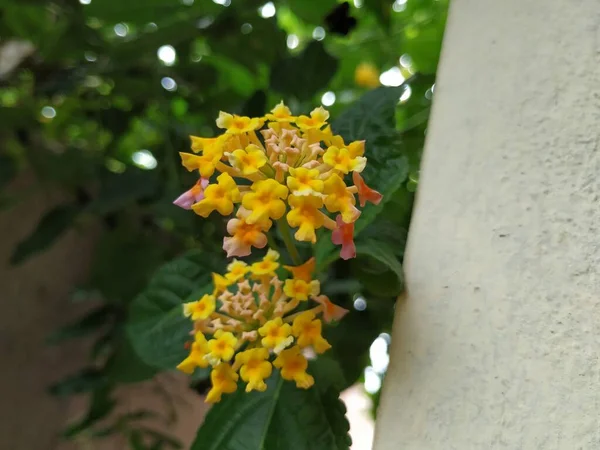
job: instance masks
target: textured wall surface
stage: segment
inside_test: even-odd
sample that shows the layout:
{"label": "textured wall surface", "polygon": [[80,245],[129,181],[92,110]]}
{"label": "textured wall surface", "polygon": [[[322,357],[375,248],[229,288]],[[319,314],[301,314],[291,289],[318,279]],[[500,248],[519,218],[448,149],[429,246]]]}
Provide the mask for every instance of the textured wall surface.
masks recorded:
{"label": "textured wall surface", "polygon": [[563,1],[559,0],[453,0],[440,69],[405,264],[408,296],[396,311],[390,368],[385,382],[376,431],[375,450],[526,449],[600,449],[600,2],[594,0]]}

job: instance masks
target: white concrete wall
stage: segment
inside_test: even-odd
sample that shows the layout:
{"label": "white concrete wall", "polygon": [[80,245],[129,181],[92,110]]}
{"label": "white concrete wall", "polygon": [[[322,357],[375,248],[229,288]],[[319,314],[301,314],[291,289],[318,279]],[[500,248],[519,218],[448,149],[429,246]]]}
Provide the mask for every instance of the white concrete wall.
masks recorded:
{"label": "white concrete wall", "polygon": [[435,94],[433,113],[427,141],[405,265],[408,295],[396,311],[390,368],[384,386],[376,433],[375,450],[526,449],[600,449],[600,0],[453,0]]}

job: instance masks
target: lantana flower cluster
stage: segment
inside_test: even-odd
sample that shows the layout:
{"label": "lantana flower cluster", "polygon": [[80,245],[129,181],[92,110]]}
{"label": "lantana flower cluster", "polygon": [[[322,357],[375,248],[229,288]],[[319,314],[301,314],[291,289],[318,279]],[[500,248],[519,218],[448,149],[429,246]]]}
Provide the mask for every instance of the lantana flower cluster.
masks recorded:
{"label": "lantana flower cluster", "polygon": [[332,242],[342,246],[341,257],[347,259],[355,256],[355,248],[353,240],[354,224],[362,212],[356,207],[356,196],[361,207],[367,202],[380,203],[382,195],[368,187],[360,174],[366,166],[365,141],[344,142],[341,136],[333,134],[327,122],[330,114],[322,107],[314,109],[309,115],[294,116],[282,101],[268,115],[253,118],[221,112],[216,122],[218,127],[224,130],[223,134],[213,138],[191,137],[193,153],[180,153],[183,165],[190,171],[199,171],[199,181],[176,200],[175,204],[193,211],[204,218],[215,212],[224,216],[233,215],[226,227],[230,236],[224,238],[223,247],[229,257],[250,255],[252,247],[263,248],[267,245],[267,233],[277,220],[282,228],[290,226],[296,229],[294,236],[297,241],[316,243],[316,230],[324,227],[332,231]]}
{"label": "lantana flower cluster", "polygon": [[184,314],[193,322],[193,341],[189,345],[190,352],[188,357],[177,366],[180,371],[190,374],[198,367],[203,368],[212,366],[210,377],[212,386],[205,400],[211,403],[221,401],[222,394],[236,392],[240,378],[245,384],[245,392],[267,390],[265,380],[270,377],[275,368],[283,379],[295,382],[297,387],[306,389],[313,385],[315,379],[307,372],[308,361],[305,355],[310,348],[318,355],[328,350],[330,345],[322,335],[322,320],[329,322],[341,319],[347,311],[331,302],[325,295],[320,295],[320,282],[312,278],[315,265],[314,258],[299,266],[282,266],[288,275],[282,280],[278,277],[277,271],[281,272],[278,253],[270,249],[263,259],[250,265],[235,258],[228,266],[228,271],[223,275],[213,273],[214,291],[197,300],[183,305]]}

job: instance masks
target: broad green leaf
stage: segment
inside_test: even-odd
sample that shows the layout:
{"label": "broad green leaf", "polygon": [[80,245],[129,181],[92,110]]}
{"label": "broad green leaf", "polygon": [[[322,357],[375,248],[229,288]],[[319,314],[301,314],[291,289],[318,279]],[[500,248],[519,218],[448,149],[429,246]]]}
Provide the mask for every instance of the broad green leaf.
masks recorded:
{"label": "broad green leaf", "polygon": [[[263,64],[271,65],[286,52],[286,35],[279,27],[275,17],[266,19],[257,14],[257,10],[251,7],[254,2],[257,7],[267,2],[261,0],[257,2],[250,0],[246,0],[242,2],[236,2],[217,18],[213,24],[206,30],[208,38],[208,45],[212,51],[211,54],[218,54],[242,64],[255,71]],[[249,24],[252,28],[250,34],[242,34],[241,27],[245,24]],[[232,8],[237,6],[240,10],[242,7],[248,11],[235,13]]]}
{"label": "broad green leaf", "polygon": [[183,316],[182,303],[196,300],[203,294],[212,291],[211,271],[218,271],[220,267],[213,255],[193,250],[159,268],[144,291],[134,299],[130,309],[127,333],[136,352],[146,364],[161,369],[172,369],[188,355],[183,345],[190,339],[189,333],[192,329],[192,322]]}
{"label": "broad green leaf", "polygon": [[234,394],[224,395],[223,400],[212,407],[198,433],[190,450],[348,450],[351,442],[348,433],[349,426],[345,416],[345,408],[339,399],[339,392],[334,385],[334,380],[328,379],[331,372],[313,370],[314,363],[309,366],[309,372],[315,376],[315,385],[308,390],[298,389],[294,383],[281,379],[277,370],[268,381],[268,389],[264,392],[245,393],[242,385]]}
{"label": "broad green leaf", "polygon": [[33,255],[46,249],[52,244],[64,233],[70,228],[78,214],[79,210],[77,206],[67,204],[63,204],[54,208],[44,215],[33,232],[24,240],[19,243],[11,256],[10,262],[15,265],[21,263]]}
{"label": "broad green leaf", "polygon": [[132,344],[126,334],[121,332],[117,339],[115,351],[107,362],[105,369],[105,374],[109,381],[117,383],[133,383],[143,381],[151,378],[156,374],[157,369],[148,365],[142,361],[133,348]]}
{"label": "broad green leaf", "polygon": [[68,148],[63,152],[59,154],[35,145],[31,145],[26,148],[26,152],[29,162],[36,173],[41,179],[68,187],[88,186],[91,179],[96,179],[98,172],[98,158],[77,148]]}
{"label": "broad green leaf", "polygon": [[394,253],[394,249],[388,243],[372,239],[356,244],[357,257],[353,264],[357,276],[370,292],[379,296],[395,296],[400,294],[403,288],[404,282],[402,265]]}
{"label": "broad green leaf", "polygon": [[299,56],[289,56],[275,64],[272,69],[270,82],[271,88],[287,96],[295,98],[302,101],[310,100],[318,91],[324,89],[336,73],[338,65],[337,59],[327,53],[321,42],[312,40]]}
{"label": "broad green leaf", "polygon": [[[383,307],[384,305],[375,305],[375,301],[367,300],[367,310],[359,311],[348,305],[350,312],[334,327],[328,327],[324,329],[324,336],[333,347],[326,355],[336,361],[342,370],[344,383],[340,388],[345,389],[357,382],[363,374],[365,368],[370,364],[369,349],[373,341],[385,328],[386,324],[382,320],[384,316],[378,315],[375,306]],[[391,311],[392,302],[388,302],[386,306],[388,307],[387,316],[390,322],[393,315]],[[333,302],[342,303],[338,298],[332,298]]]}
{"label": "broad green leaf", "polygon": [[149,197],[156,193],[159,181],[156,173],[129,167],[124,173],[120,174],[108,173],[102,182],[100,191],[97,196],[87,207],[87,212],[100,215],[108,214],[126,207],[131,204],[141,199]]}
{"label": "broad green leaf", "polygon": [[101,292],[105,300],[112,303],[128,304],[145,287],[153,272],[164,260],[164,244],[157,242],[150,236],[143,234],[133,227],[121,226],[108,233],[104,233],[96,246],[87,287]]}
{"label": "broad green leaf", "polygon": [[407,158],[403,150],[398,134],[395,129],[395,109],[403,88],[387,88],[383,87],[368,92],[349,108],[342,113],[332,124],[333,131],[343,137],[346,142],[358,140],[366,140],[365,155],[368,161],[362,175],[368,185],[382,193],[384,197],[379,205],[368,204],[362,209],[362,213],[355,226],[355,235],[359,234],[377,215],[382,209],[385,203],[402,184],[406,178],[408,171]]}

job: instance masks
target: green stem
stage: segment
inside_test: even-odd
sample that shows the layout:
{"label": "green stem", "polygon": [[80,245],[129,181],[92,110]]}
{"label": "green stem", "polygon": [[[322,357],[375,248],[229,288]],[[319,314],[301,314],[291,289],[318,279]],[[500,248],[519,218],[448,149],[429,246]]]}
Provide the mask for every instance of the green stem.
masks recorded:
{"label": "green stem", "polygon": [[281,233],[282,238],[289,253],[293,263],[297,265],[302,264],[302,261],[293,239],[290,228],[285,218],[277,220],[278,227]]}
{"label": "green stem", "polygon": [[270,248],[278,252],[279,252],[279,249],[274,237],[271,233],[267,232],[266,234],[269,248]]}

